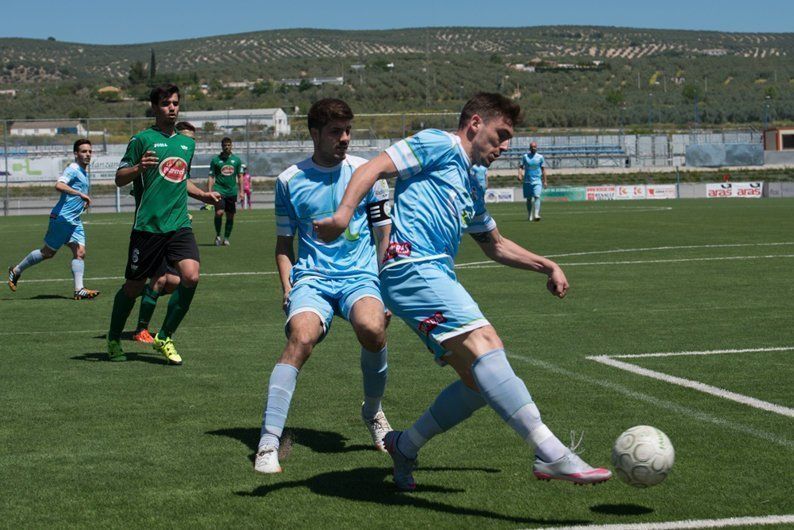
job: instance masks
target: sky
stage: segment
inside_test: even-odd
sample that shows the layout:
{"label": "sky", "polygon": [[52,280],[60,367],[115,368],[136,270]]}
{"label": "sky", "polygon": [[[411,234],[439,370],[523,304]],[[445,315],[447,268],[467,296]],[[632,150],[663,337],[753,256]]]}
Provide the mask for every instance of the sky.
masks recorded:
{"label": "sky", "polygon": [[439,26],[482,26],[489,27],[559,25],[588,25],[743,32],[794,32],[794,0],[768,0],[758,3],[734,0],[554,0],[545,2],[521,0],[482,1],[406,0],[395,1],[369,0],[338,1],[328,0],[266,1],[236,0],[190,0],[175,2],[121,2],[90,0],[11,0],[3,5],[0,20],[0,37],[22,37],[94,44],[131,44],[286,28],[361,29],[385,29]]}

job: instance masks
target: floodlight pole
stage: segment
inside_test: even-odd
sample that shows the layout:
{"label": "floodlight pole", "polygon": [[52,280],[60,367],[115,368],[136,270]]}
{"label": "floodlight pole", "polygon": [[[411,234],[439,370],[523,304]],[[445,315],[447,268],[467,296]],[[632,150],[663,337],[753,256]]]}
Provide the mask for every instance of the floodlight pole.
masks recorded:
{"label": "floodlight pole", "polygon": [[10,173],[8,157],[8,145],[7,141],[8,135],[8,121],[5,119],[3,123],[4,127],[4,133],[3,137],[4,141],[5,184],[4,214],[4,216],[9,216],[9,177]]}

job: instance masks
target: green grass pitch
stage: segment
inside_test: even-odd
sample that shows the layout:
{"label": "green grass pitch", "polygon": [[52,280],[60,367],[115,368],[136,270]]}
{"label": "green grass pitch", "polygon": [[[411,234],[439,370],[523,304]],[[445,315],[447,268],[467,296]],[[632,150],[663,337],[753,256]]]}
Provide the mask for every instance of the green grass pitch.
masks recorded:
{"label": "green grass pitch", "polygon": [[[68,249],[25,273],[16,293],[0,292],[0,510],[2,527],[79,527],[526,528],[584,524],[637,523],[793,514],[794,426],[792,417],[588,360],[589,356],[747,349],[733,353],[621,359],[635,366],[694,381],[777,405],[784,413],[794,407],[794,341],[794,200],[657,201],[544,204],[542,223],[527,223],[523,204],[493,205],[492,211],[503,234],[563,264],[572,287],[564,301],[548,295],[541,275],[490,265],[468,237],[457,259],[458,275],[502,336],[516,372],[525,380],[548,425],[566,442],[570,431],[585,432],[583,458],[595,465],[608,465],[612,441],[629,426],[648,423],[665,431],[676,448],[676,463],[669,480],[649,490],[636,490],[616,480],[592,488],[536,481],[531,475],[531,451],[489,410],[483,409],[462,425],[430,442],[421,453],[415,494],[397,493],[392,486],[389,457],[373,451],[358,413],[362,394],[357,344],[348,323],[338,319],[301,374],[287,425],[294,442],[281,476],[260,476],[252,470],[267,380],[284,341],[280,291],[273,258],[275,237],[273,211],[239,212],[230,248],[214,248],[211,212],[192,212],[202,257],[202,277],[192,308],[174,338],[185,366],[171,367],[144,345],[123,342],[132,359],[123,364],[104,361],[105,333],[125,263],[131,216],[87,214],[87,286],[103,291],[96,301],[72,301]],[[394,428],[407,428],[455,374],[437,367],[410,329],[396,320],[389,329],[390,373],[384,408]],[[7,267],[41,244],[48,218],[43,215],[0,220],[1,265]],[[167,300],[161,300],[152,327],[161,325]],[[137,305],[126,329],[134,327]]]}

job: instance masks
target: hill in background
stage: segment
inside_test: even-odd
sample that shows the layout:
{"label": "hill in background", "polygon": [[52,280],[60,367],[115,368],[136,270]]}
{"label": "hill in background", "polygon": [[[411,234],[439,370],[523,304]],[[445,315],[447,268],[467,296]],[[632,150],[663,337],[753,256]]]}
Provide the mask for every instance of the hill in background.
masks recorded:
{"label": "hill in background", "polygon": [[[312,100],[333,95],[349,99],[358,112],[389,112],[456,109],[476,90],[499,90],[521,102],[532,125],[553,127],[578,126],[618,127],[622,125],[760,123],[767,117],[779,120],[794,120],[794,33],[736,33],[594,27],[555,26],[526,28],[438,28],[373,31],[279,30],[132,45],[92,45],[28,39],[0,39],[0,81],[2,88],[16,90],[16,96],[0,99],[0,107],[6,118],[71,116],[76,117],[143,115],[147,82],[173,78],[186,88],[185,107],[194,110],[276,106],[305,112]],[[97,90],[107,84],[123,89],[117,98],[100,95]],[[147,69],[153,52],[157,73],[151,80]]]}

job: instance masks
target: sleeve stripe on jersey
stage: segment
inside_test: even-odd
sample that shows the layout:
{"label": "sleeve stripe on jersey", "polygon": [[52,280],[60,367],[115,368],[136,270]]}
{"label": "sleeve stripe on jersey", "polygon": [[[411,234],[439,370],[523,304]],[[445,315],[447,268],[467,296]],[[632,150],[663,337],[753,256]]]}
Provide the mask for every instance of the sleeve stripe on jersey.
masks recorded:
{"label": "sleeve stripe on jersey", "polygon": [[404,139],[389,147],[386,151],[387,155],[391,158],[401,177],[407,177],[412,176],[420,171],[422,167],[421,163],[409,144]]}
{"label": "sleeve stripe on jersey", "polygon": [[477,233],[489,232],[495,229],[497,225],[494,219],[489,214],[485,213],[474,218],[465,231],[470,234]]}

